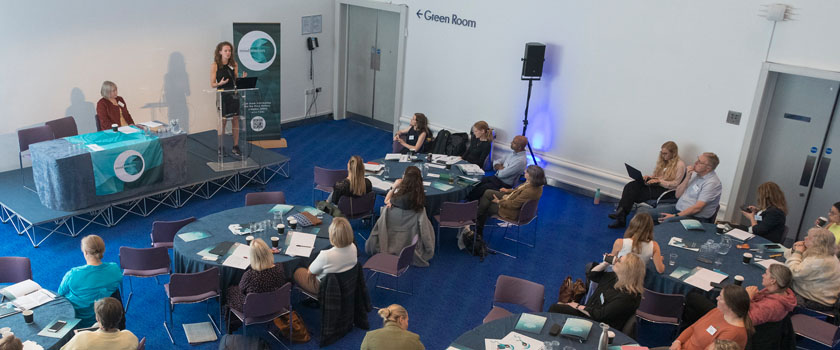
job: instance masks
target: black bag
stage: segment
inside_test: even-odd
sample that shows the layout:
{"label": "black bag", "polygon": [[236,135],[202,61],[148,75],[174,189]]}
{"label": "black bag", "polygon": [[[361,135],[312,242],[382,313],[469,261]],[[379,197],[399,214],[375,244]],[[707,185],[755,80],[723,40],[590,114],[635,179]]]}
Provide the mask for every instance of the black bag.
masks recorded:
{"label": "black bag", "polygon": [[319,201],[316,205],[316,209],[320,210],[333,217],[344,217],[344,216],[340,209],[336,205],[331,202],[327,201]]}
{"label": "black bag", "polygon": [[431,150],[430,154],[431,153],[438,154],[446,154],[446,150],[449,140],[451,133],[447,130],[441,129],[438,133],[434,141],[434,146],[430,148],[424,148],[427,150]]}
{"label": "black bag", "polygon": [[448,141],[446,147],[445,154],[450,156],[454,155],[459,156],[463,155],[466,152],[469,141],[469,136],[465,133],[455,133],[448,136]]}
{"label": "black bag", "polygon": [[470,254],[474,256],[479,256],[482,262],[488,254],[487,246],[483,239],[479,237],[475,238],[475,243],[474,240],[475,232],[469,231],[462,235],[462,242],[465,247],[465,250]]}
{"label": "black bag", "polygon": [[235,334],[224,334],[219,343],[219,350],[226,350],[230,349],[243,350],[268,350],[269,348],[268,344],[263,339],[252,336],[246,336]]}

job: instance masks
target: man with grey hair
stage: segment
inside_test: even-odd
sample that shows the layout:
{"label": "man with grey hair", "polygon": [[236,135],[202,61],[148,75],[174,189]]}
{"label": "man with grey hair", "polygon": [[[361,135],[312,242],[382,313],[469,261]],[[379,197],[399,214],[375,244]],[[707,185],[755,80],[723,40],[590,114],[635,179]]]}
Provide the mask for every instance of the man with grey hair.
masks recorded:
{"label": "man with grey hair", "polygon": [[714,153],[706,152],[698,157],[694,165],[686,167],[686,175],[676,189],[675,195],[678,199],[677,204],[661,204],[655,208],[647,210],[656,222],[674,221],[686,218],[693,218],[703,220],[712,220],[718,209],[722,191],[722,185],[715,171],[720,159]]}

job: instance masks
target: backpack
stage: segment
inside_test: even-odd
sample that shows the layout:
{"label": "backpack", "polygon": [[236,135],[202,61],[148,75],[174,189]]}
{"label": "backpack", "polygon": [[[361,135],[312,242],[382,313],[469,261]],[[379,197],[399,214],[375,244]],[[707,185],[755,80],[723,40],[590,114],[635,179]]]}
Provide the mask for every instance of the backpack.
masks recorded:
{"label": "backpack", "polygon": [[441,129],[438,133],[434,141],[434,146],[430,148],[424,148],[430,151],[429,153],[440,154],[446,154],[446,150],[449,140],[451,133],[447,130]]}
{"label": "backpack", "polygon": [[454,133],[449,136],[445,151],[445,154],[450,156],[454,155],[459,156],[463,155],[466,151],[469,140],[467,133]]}

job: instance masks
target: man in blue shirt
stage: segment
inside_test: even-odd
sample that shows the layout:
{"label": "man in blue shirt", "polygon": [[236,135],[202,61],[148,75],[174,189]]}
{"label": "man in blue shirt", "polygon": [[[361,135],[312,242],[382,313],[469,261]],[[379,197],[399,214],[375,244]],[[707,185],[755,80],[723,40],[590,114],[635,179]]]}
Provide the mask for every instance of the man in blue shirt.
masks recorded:
{"label": "man in blue shirt", "polygon": [[673,221],[688,218],[693,218],[703,220],[714,220],[713,216],[718,211],[722,190],[722,185],[715,171],[720,159],[713,153],[707,152],[699,156],[693,166],[688,166],[686,175],[676,189],[676,196],[679,201],[675,204],[661,204],[655,208],[647,210],[656,221],[660,222]]}
{"label": "man in blue shirt", "polygon": [[527,158],[525,152],[528,141],[525,136],[519,135],[512,140],[510,147],[513,152],[502,158],[495,161],[493,166],[497,173],[493,176],[485,176],[468,195],[467,201],[479,200],[487,189],[498,190],[502,188],[512,188],[515,182],[525,171],[527,164]]}

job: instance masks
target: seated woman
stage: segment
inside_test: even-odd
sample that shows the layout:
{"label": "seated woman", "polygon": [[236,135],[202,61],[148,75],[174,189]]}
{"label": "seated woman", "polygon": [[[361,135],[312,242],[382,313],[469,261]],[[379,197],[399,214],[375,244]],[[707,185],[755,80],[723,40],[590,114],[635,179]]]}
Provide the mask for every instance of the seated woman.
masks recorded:
{"label": "seated woman", "polygon": [[636,311],[640,304],[642,298],[645,270],[645,265],[637,254],[628,254],[622,257],[614,257],[613,273],[605,271],[609,265],[606,261],[593,267],[587,274],[587,278],[599,284],[585,305],[581,305],[575,302],[554,304],[549,308],[549,312],[562,313],[574,316],[586,317],[598,322],[604,322],[617,329],[622,329],[629,318],[634,317]]}
{"label": "seated woman", "polygon": [[359,197],[372,191],[372,185],[370,180],[365,177],[364,162],[360,156],[355,155],[350,158],[347,165],[348,176],[334,185],[333,193],[330,197],[330,201],[334,204],[338,204],[339,200],[344,196]]}
{"label": "seated woman", "polygon": [[383,318],[383,327],[377,330],[367,332],[361,345],[361,350],[425,350],[424,345],[420,342],[419,335],[407,330],[409,318],[405,309],[401,306],[397,304],[393,304],[378,311],[379,316]]}
{"label": "seated woman", "polygon": [[2,334],[2,338],[0,338],[0,350],[23,350],[23,345],[21,340],[10,333],[5,333],[7,334]]}
{"label": "seated woman", "polygon": [[792,288],[797,297],[798,305],[816,310],[831,311],[840,291],[840,262],[835,255],[835,237],[829,230],[822,228],[810,228],[804,240],[794,243],[793,248],[787,252],[785,265],[790,268],[793,278]]}
{"label": "seated woman", "polygon": [[139,343],[137,337],[131,332],[127,330],[120,330],[118,327],[123,315],[122,304],[117,299],[110,297],[106,297],[96,302],[94,307],[96,319],[99,325],[99,329],[95,331],[82,331],[72,337],[60,350],[133,350],[137,349]]}
{"label": "seated woman", "polygon": [[835,237],[835,242],[840,248],[840,202],[835,202],[832,206],[829,211],[827,218],[827,222],[821,225],[819,218],[815,222],[815,226],[822,227],[830,231]]}
{"label": "seated woman", "polygon": [[294,275],[295,282],[300,288],[313,295],[318,295],[320,287],[320,282],[325,278],[327,274],[344,272],[353,268],[357,262],[357,251],[354,241],[354,234],[349,222],[346,218],[335,217],[329,227],[329,240],[333,248],[322,250],[318,255],[311,263],[308,268],[300,267],[295,270]]}
{"label": "seated woman", "polygon": [[611,255],[621,257],[629,253],[633,253],[639,256],[644,264],[653,259],[654,265],[658,273],[663,273],[665,269],[664,260],[658,243],[654,241],[653,230],[654,224],[652,219],[648,213],[639,213],[631,219],[629,227],[625,233],[624,238],[615,240],[612,250]]}
{"label": "seated woman", "polygon": [[784,194],[778,185],[772,182],[766,182],[758,186],[756,200],[758,206],[749,206],[747,211],[742,211],[743,216],[747,218],[750,222],[749,226],[745,228],[751,233],[764,237],[769,240],[776,243],[783,243],[786,218],[787,211],[786,202]]}
{"label": "seated woman", "polygon": [[110,128],[114,124],[121,126],[133,125],[134,122],[127,108],[125,100],[120,96],[118,96],[118,90],[116,85],[110,81],[103,81],[101,88],[101,98],[97,103],[96,111],[99,124],[99,130],[105,130]]}
{"label": "seated woman", "polygon": [[[405,154],[411,151],[419,153],[425,152],[425,146],[432,141],[432,136],[431,132],[428,128],[428,121],[426,117],[423,113],[415,113],[411,119],[409,128],[399,130],[394,136],[394,142],[399,143],[403,148],[400,152]],[[405,140],[401,139],[404,134],[405,136]]]}
{"label": "seated woman", "polygon": [[[634,203],[638,203],[653,199],[657,199],[664,193],[669,190],[674,190],[680,183],[686,172],[686,165],[680,158],[678,154],[678,146],[672,141],[667,141],[661,147],[660,153],[653,174],[643,177],[644,182],[636,181],[632,181],[626,184],[624,188],[617,208],[615,212],[609,215],[610,218],[616,220],[609,225],[610,228],[620,228],[625,226],[626,222],[626,217],[632,209]],[[675,199],[675,192],[670,192],[663,197],[663,199]]]}
{"label": "seated woman", "polygon": [[387,207],[394,207],[406,210],[418,211],[423,211],[425,206],[425,191],[423,185],[422,175],[418,167],[412,166],[408,166],[405,171],[402,178],[396,180],[391,188],[386,195],[385,202]]}
{"label": "seated woman", "polygon": [[731,340],[737,343],[739,349],[745,349],[749,333],[753,332],[752,322],[749,317],[750,303],[750,297],[744,289],[736,285],[726,285],[717,298],[717,307],[707,313],[691,326],[685,329],[670,347],[662,347],[656,349],[685,350],[705,350],[718,339]]}
{"label": "seated woman", "polygon": [[282,287],[287,281],[282,264],[275,264],[273,252],[263,240],[259,238],[253,240],[250,246],[249,266],[244,272],[238,285],[230,286],[227,291],[227,307],[236,310],[242,310],[247,294],[252,293],[262,293],[276,290]]}
{"label": "seated woman", "polygon": [[490,216],[497,214],[506,219],[515,220],[518,218],[520,210],[525,203],[530,200],[538,200],[542,196],[543,187],[546,183],[545,175],[543,169],[536,165],[531,165],[526,168],[525,175],[526,182],[522,183],[515,189],[507,189],[503,188],[499,191],[493,190],[486,190],[483,195],[479,203],[478,212],[478,216],[476,224],[476,233],[478,237],[482,237],[485,223]]}
{"label": "seated woman", "polygon": [[98,235],[88,235],[81,240],[81,248],[87,265],[72,268],[64,275],[57,292],[68,299],[75,309],[75,317],[80,319],[79,328],[90,327],[95,322],[94,307],[94,302],[100,299],[111,296],[120,286],[123,276],[122,271],[117,263],[101,262],[106,248],[104,242]]}
{"label": "seated woman", "polygon": [[488,123],[484,121],[477,121],[472,127],[472,134],[473,136],[470,141],[469,146],[462,156],[462,159],[483,168],[485,164],[485,161],[491,150],[492,138],[491,132]]}

